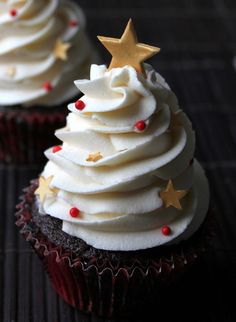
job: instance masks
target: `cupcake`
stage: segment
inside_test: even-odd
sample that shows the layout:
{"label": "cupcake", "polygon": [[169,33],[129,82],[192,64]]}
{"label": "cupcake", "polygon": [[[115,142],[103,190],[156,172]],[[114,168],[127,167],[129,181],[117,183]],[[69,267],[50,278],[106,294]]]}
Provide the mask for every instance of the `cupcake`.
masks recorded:
{"label": "cupcake", "polygon": [[74,88],[73,81],[77,77],[88,77],[91,62],[96,60],[87,37],[84,32],[85,24],[85,17],[80,8],[72,1],[46,0],[31,0],[25,1],[18,0],[14,1],[3,1],[0,5],[0,109],[0,163],[37,163],[42,161],[43,152],[48,146],[55,143],[55,139],[52,133],[59,127],[64,126],[66,112],[65,103],[76,99],[80,93]]}
{"label": "cupcake", "polygon": [[164,79],[149,65],[142,62],[158,52],[159,48],[138,43],[131,19],[120,39],[102,37],[98,38],[113,56],[110,66],[92,64],[90,72],[90,79],[76,80],[75,85],[84,94],[78,102],[67,105],[70,111],[65,127],[56,131],[56,135],[63,143],[46,151],[46,155],[49,160],[38,180],[34,180],[25,192],[17,214],[17,221],[20,231],[42,260],[56,291],[69,304],[86,312],[91,312],[104,316],[133,314],[139,308],[158,306],[163,291],[175,284],[198,259],[208,244],[211,230],[208,217],[209,195],[208,183],[201,165],[194,158],[195,138],[191,124],[184,112],[179,108],[177,99]]}

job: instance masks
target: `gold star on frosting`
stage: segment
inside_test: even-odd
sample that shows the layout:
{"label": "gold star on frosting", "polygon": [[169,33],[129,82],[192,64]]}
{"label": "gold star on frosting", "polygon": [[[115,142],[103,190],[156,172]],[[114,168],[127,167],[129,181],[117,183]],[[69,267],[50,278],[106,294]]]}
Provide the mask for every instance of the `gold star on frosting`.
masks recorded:
{"label": "gold star on frosting", "polygon": [[15,76],[16,72],[16,67],[11,65],[7,67],[6,71],[6,75],[11,78],[13,78]]}
{"label": "gold star on frosting", "polygon": [[173,184],[172,180],[170,179],[168,182],[166,189],[161,191],[160,194],[160,196],[165,205],[166,208],[172,206],[181,211],[182,207],[180,203],[180,200],[186,195],[188,191],[186,190],[175,190]]}
{"label": "gold star on frosting", "polygon": [[120,39],[108,37],[98,36],[98,38],[104,46],[112,55],[112,59],[108,69],[110,69],[118,67],[122,67],[126,65],[129,65],[135,68],[137,72],[144,72],[142,64],[144,61],[156,54],[160,51],[160,48],[152,46],[146,44],[138,43],[137,37],[131,18],[127,25],[123,34]]}
{"label": "gold star on frosting", "polygon": [[97,153],[93,153],[89,154],[88,159],[87,157],[86,161],[91,162],[95,162],[103,158],[102,154],[99,152],[95,152]]}
{"label": "gold star on frosting", "polygon": [[70,43],[64,43],[60,40],[62,39],[58,39],[55,44],[54,51],[54,55],[55,57],[60,59],[63,60],[67,60],[67,53],[68,49],[72,46],[71,45]]}
{"label": "gold star on frosting", "polygon": [[53,178],[53,176],[46,178],[42,176],[39,179],[39,186],[35,192],[36,195],[39,195],[39,198],[41,202],[44,202],[45,198],[48,194],[54,194],[58,192],[58,190],[59,189],[50,187],[51,182]]}

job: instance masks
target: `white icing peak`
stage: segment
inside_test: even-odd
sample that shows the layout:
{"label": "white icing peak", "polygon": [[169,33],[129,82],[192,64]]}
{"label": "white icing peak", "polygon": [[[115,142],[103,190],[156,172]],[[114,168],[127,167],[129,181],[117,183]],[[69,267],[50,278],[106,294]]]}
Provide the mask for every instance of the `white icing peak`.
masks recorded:
{"label": "white icing peak", "polygon": [[[207,182],[201,169],[197,162],[190,166],[190,161],[193,157],[195,140],[191,125],[185,114],[180,110],[175,96],[162,77],[149,66],[145,64],[147,79],[140,75],[132,67],[114,68],[108,72],[105,66],[91,65],[90,80],[75,81],[76,86],[85,94],[81,99],[84,109],[77,109],[75,103],[70,104],[66,127],[57,131],[56,136],[63,141],[62,149],[55,154],[51,148],[45,152],[49,160],[42,174],[46,178],[53,176],[51,183],[59,192],[53,195],[48,195],[40,206],[41,211],[62,220],[64,232],[80,238],[97,248],[112,250],[134,250],[152,247],[184,238],[195,231],[205,216],[208,205],[208,191]],[[188,194],[181,200],[182,210],[178,210],[173,207],[166,208],[159,194],[166,186],[169,179],[172,179],[175,188],[189,190]],[[172,232],[169,236],[164,236],[161,232],[162,225],[169,225]],[[147,125],[144,131],[139,131],[134,124],[141,120]],[[70,210],[73,206],[80,210],[80,215],[74,218],[70,216]],[[177,124],[172,124],[173,116],[178,110],[179,118]]]}
{"label": "white icing peak", "polygon": [[[56,105],[68,100],[78,94],[72,83],[76,76],[85,77],[88,73],[90,62],[90,44],[84,33],[85,22],[85,18],[80,8],[74,2],[67,0],[6,0],[0,2],[0,93],[0,105],[14,105],[18,104],[28,106],[33,104]],[[55,55],[55,47],[58,40],[64,43],[70,44],[70,48],[67,53],[68,59],[64,61]],[[52,90],[48,90],[43,84],[49,83]]]}

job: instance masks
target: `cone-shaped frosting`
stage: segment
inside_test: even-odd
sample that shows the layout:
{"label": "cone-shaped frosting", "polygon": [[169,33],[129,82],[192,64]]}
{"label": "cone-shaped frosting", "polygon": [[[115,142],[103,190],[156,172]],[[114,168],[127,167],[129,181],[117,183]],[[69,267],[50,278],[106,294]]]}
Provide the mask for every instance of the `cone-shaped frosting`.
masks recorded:
{"label": "cone-shaped frosting", "polygon": [[89,73],[89,67],[93,58],[91,56],[93,51],[87,38],[84,33],[85,22],[85,18],[82,11],[76,4],[69,0],[26,0],[28,1],[16,0],[12,1],[0,1],[0,105],[23,105],[27,106],[33,104],[56,105],[73,98],[78,92],[73,85],[73,80],[77,77],[86,77]]}
{"label": "cone-shaped frosting", "polygon": [[[165,81],[150,65],[144,64],[145,76],[137,72],[133,67],[129,66],[109,70],[103,65],[91,65],[90,80],[78,80],[74,83],[84,95],[79,102],[70,104],[66,127],[57,131],[56,136],[63,142],[62,148],[57,151],[51,148],[45,152],[49,160],[42,174],[43,178],[53,177],[49,184],[57,192],[46,195],[43,202],[39,202],[40,211],[63,220],[63,230],[69,234],[80,238],[97,248],[112,250],[135,250],[153,247],[187,238],[199,227],[207,212],[209,196],[207,181],[203,172],[197,161],[192,162],[195,145],[195,139],[191,124],[185,114],[180,110],[175,96]],[[178,208],[173,206],[173,201],[167,201],[172,196],[179,198]],[[77,216],[71,216],[72,208],[78,209]],[[162,229],[167,226],[171,229]]]}

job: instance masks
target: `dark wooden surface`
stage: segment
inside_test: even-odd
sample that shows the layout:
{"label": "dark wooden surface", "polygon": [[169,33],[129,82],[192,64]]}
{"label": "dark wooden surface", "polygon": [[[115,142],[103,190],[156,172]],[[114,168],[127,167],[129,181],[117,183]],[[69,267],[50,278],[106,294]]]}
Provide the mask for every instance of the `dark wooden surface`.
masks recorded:
{"label": "dark wooden surface", "polygon": [[[95,38],[96,34],[119,37],[129,17],[133,17],[140,41],[160,46],[163,51],[151,60],[152,65],[161,72],[177,95],[181,106],[189,115],[197,134],[197,146],[196,155],[206,169],[211,185],[212,202],[216,216],[216,235],[212,251],[206,257],[196,280],[189,280],[188,285],[177,291],[176,301],[168,303],[164,312],[157,311],[153,318],[146,317],[142,321],[213,321],[231,322],[236,321],[235,297],[236,287],[236,126],[236,72],[234,66],[234,55],[236,51],[236,0],[147,0],[143,1],[127,0],[114,1],[110,0],[96,1],[82,0],[78,3],[84,8],[88,19],[88,33],[107,62],[109,56]],[[23,187],[41,170],[33,166],[28,168],[0,167],[0,321],[7,322],[82,322],[112,321],[86,315],[74,310],[67,305],[54,293],[38,259],[18,233],[14,225],[14,208]]]}

